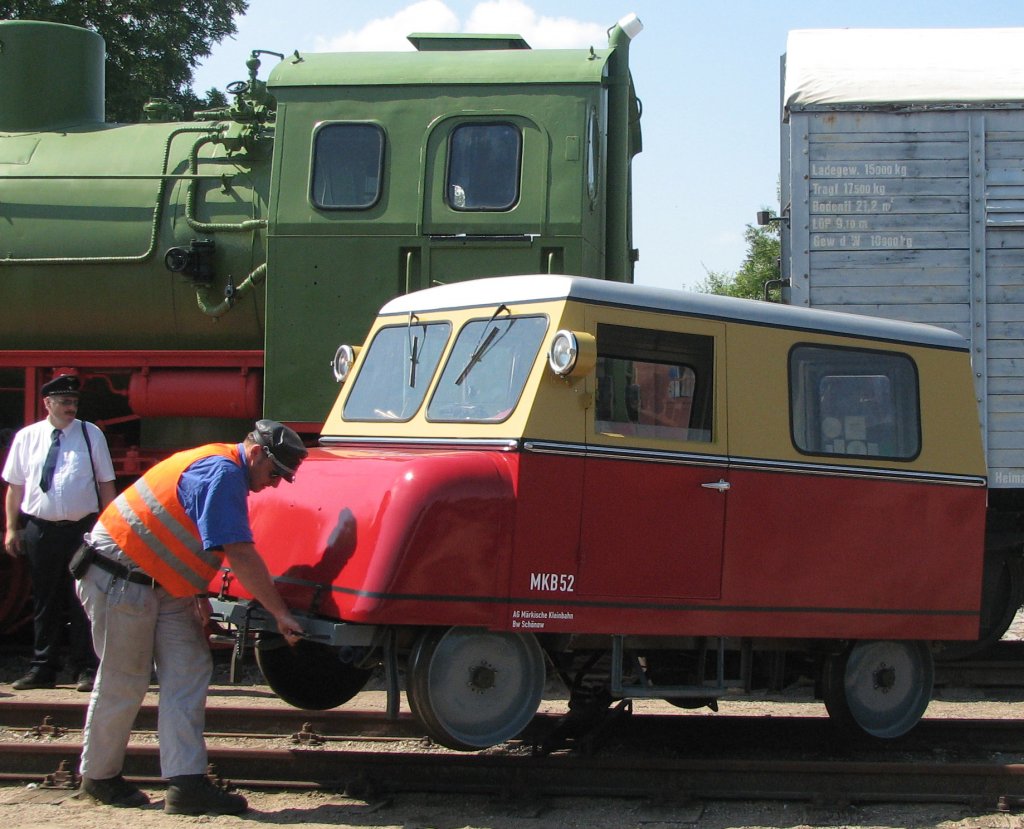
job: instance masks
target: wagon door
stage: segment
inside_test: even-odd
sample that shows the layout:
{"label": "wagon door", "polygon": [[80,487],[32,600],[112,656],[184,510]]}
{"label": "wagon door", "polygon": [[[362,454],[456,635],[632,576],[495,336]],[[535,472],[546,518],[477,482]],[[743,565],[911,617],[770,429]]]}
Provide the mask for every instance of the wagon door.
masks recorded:
{"label": "wagon door", "polygon": [[720,355],[724,355],[724,326],[715,322],[666,320],[666,329],[597,322],[597,386],[593,420],[588,423],[588,442],[584,476],[584,500],[578,592],[584,595],[647,598],[714,598],[720,595],[725,508],[728,490],[724,404],[725,387]]}

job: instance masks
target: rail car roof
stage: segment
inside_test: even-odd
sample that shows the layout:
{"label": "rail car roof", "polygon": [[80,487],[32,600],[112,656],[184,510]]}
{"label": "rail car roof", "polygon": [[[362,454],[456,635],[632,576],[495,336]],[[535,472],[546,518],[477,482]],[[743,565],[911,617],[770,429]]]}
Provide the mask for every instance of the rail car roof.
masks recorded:
{"label": "rail car roof", "polygon": [[553,275],[531,275],[487,278],[438,286],[402,296],[387,302],[380,315],[399,315],[473,307],[489,308],[499,303],[507,304],[568,299],[597,304],[620,306],[642,310],[814,332],[826,333],[957,350],[968,350],[968,342],[958,334],[935,326],[751,300],[648,287],[585,277]]}
{"label": "rail car roof", "polygon": [[1024,103],[1024,28],[974,29],[842,29],[796,30],[789,32],[785,60],[784,111],[827,105],[859,104]]}
{"label": "rail car roof", "polygon": [[315,53],[304,53],[299,59],[289,57],[279,63],[270,73],[268,85],[271,89],[316,86],[381,86],[530,83],[534,84],[577,83],[597,84],[601,82],[612,50],[604,49],[545,50],[513,49],[502,50]]}

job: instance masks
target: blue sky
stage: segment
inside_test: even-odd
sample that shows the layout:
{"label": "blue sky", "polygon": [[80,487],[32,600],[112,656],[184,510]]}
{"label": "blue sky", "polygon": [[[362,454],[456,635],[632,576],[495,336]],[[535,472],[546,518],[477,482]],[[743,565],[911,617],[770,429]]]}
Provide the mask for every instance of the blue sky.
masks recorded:
{"label": "blue sky", "polygon": [[[638,283],[671,288],[692,287],[705,279],[707,271],[736,272],[747,250],[742,235],[759,208],[776,205],[779,162],[779,62],[789,30],[807,28],[963,28],[1024,26],[1024,4],[1019,0],[860,0],[855,2],[720,0],[589,0],[382,0],[358,3],[341,0],[250,0],[248,13],[238,20],[238,35],[219,44],[196,73],[195,88],[201,92],[246,77],[244,62],[254,47],[279,52],[404,48],[404,36],[414,31],[491,31],[519,33],[535,48],[606,46],[606,29],[629,12],[635,12],[646,27],[630,47],[634,84],[643,103],[644,150],[634,164],[634,217]],[[273,61],[271,57],[260,74],[265,78]]]}

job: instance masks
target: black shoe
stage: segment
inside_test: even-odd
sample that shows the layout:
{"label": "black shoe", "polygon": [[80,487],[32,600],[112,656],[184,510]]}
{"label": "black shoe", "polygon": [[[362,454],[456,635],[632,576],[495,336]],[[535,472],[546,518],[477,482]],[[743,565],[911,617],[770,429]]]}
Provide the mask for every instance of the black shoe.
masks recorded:
{"label": "black shoe", "polygon": [[196,815],[208,814],[217,815],[223,814],[234,815],[244,813],[249,808],[246,799],[240,795],[230,793],[218,788],[205,774],[170,777],[163,810],[169,814]]}
{"label": "black shoe", "polygon": [[56,678],[55,673],[44,668],[32,667],[26,675],[12,683],[12,689],[17,690],[46,689],[51,689],[56,687]]}
{"label": "black shoe", "polygon": [[82,778],[81,790],[96,800],[103,804],[115,807],[141,807],[149,804],[149,797],[136,786],[125,780],[121,774],[111,778],[101,779]]}
{"label": "black shoe", "polygon": [[79,672],[78,671],[76,682],[77,682],[76,689],[80,692],[90,692],[93,690],[95,679],[95,670],[84,670]]}

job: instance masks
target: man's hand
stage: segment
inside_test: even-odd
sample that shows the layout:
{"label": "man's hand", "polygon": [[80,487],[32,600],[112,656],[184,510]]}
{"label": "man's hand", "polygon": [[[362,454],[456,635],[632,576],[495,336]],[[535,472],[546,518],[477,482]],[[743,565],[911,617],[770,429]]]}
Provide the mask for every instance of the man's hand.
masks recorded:
{"label": "man's hand", "polygon": [[275,616],[275,620],[279,631],[290,645],[294,645],[302,638],[303,630],[300,624],[289,612],[285,612]]}
{"label": "man's hand", "polygon": [[240,582],[275,620],[279,631],[290,645],[296,644],[302,637],[303,630],[298,621],[291,615],[274,582],[265,564],[251,542],[224,544],[225,554],[233,572]]}
{"label": "man's hand", "polygon": [[5,535],[5,550],[8,555],[12,557],[17,557],[22,552],[22,543],[20,533],[17,529],[7,528]]}

